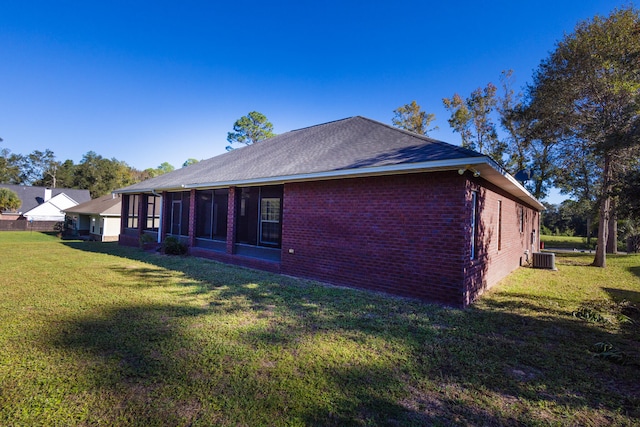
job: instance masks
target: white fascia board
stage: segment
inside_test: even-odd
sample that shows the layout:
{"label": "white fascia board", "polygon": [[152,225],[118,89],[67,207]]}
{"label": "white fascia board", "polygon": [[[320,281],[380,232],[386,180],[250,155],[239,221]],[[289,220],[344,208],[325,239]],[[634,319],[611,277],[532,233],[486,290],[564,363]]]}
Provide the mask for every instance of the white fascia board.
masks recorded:
{"label": "white fascia board", "polygon": [[140,189],[114,192],[119,194],[152,193],[166,191],[182,191],[190,189],[205,189],[250,186],[264,184],[282,184],[288,182],[295,182],[373,176],[407,173],[430,172],[473,168],[480,171],[482,177],[507,191],[526,203],[541,210],[545,209],[544,205],[532,196],[525,188],[494,161],[486,156],[481,156],[405,164],[399,164],[366,168],[348,169],[280,176],[264,177],[239,180],[183,184],[179,187],[155,188]]}
{"label": "white fascia board", "polygon": [[116,194],[134,194],[147,193],[151,193],[155,195],[162,195],[158,193],[165,191],[184,191],[186,187],[184,184],[180,187],[153,187],[141,188],[122,190],[116,190],[111,193]]}
{"label": "white fascia board", "polygon": [[482,165],[478,165],[477,168],[480,172],[482,177],[488,181],[505,190],[519,199],[528,204],[541,211],[547,208],[538,200],[521,184],[511,175],[493,160],[489,158],[485,158],[488,160]]}
{"label": "white fascia board", "polygon": [[243,180],[237,180],[221,182],[186,184],[182,185],[182,189],[201,188],[209,188],[237,186],[248,186],[258,184],[272,183],[277,184],[286,182],[307,181],[369,176],[397,174],[411,172],[435,171],[444,170],[453,170],[465,166],[470,166],[487,162],[485,157],[472,157],[470,158],[457,159],[405,164],[399,164],[365,168],[347,169],[291,175],[255,178]]}

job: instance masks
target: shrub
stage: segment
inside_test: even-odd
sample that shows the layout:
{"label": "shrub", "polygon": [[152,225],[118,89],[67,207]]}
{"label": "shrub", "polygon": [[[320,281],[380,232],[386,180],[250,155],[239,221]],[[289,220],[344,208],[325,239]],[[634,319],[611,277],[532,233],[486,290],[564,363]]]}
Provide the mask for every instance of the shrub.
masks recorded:
{"label": "shrub", "polygon": [[590,322],[599,323],[604,323],[608,320],[606,318],[596,311],[588,307],[583,307],[578,310],[572,313],[574,317],[582,319]]}
{"label": "shrub", "polygon": [[553,235],[553,231],[549,228],[543,224],[541,224],[540,229],[540,234],[545,235]]}
{"label": "shrub", "polygon": [[603,359],[614,363],[621,364],[626,364],[628,361],[628,355],[624,352],[615,347],[614,345],[608,342],[597,342],[593,347],[594,357]]}
{"label": "shrub", "polygon": [[183,255],[187,253],[187,246],[184,244],[177,238],[173,236],[167,236],[162,245],[163,251],[165,254],[172,255]]}

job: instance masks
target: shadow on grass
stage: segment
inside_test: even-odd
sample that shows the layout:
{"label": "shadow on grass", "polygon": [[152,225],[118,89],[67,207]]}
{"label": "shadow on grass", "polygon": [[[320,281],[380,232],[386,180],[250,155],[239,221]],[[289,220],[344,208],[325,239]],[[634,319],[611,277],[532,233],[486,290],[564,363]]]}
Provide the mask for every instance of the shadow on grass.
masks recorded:
{"label": "shadow on grass", "polygon": [[630,301],[636,303],[640,303],[640,292],[623,289],[618,289],[610,287],[605,287],[607,288],[603,288],[611,297],[615,302],[619,303],[625,301]]}
{"label": "shadow on grass", "polygon": [[[208,306],[198,308],[176,301],[176,305],[124,307],[90,316],[70,318],[49,342],[90,358],[85,376],[97,388],[106,388],[114,410],[148,425],[206,423],[225,425],[248,424],[282,425],[295,420],[308,425],[530,425],[581,413],[573,423],[588,422],[589,410],[639,417],[640,392],[636,383],[638,366],[620,366],[592,357],[591,346],[599,341],[623,342],[615,333],[574,318],[529,295],[510,295],[464,311],[366,292],[338,288],[194,258],[162,256],[116,245],[79,242],[66,244],[72,248],[141,261],[163,269],[181,272],[190,279],[184,293],[206,298]],[[169,274],[150,266],[118,267],[121,274],[135,274],[150,287],[164,285]],[[521,313],[543,311],[539,318]]]}
{"label": "shadow on grass", "polygon": [[91,395],[88,424],[98,423],[132,425],[183,425],[194,420],[200,407],[197,402],[185,396],[180,399],[165,399],[160,391],[164,387],[178,386],[181,381],[188,383],[189,378],[179,378],[182,368],[180,358],[176,357],[187,345],[179,326],[180,319],[187,317],[197,317],[204,311],[193,307],[151,304],[140,306],[117,307],[92,314],[72,317],[58,323],[54,331],[49,331],[45,339],[50,345],[73,352],[77,361],[77,372],[72,373],[75,378],[80,378],[74,386],[74,390],[80,390],[79,395]]}

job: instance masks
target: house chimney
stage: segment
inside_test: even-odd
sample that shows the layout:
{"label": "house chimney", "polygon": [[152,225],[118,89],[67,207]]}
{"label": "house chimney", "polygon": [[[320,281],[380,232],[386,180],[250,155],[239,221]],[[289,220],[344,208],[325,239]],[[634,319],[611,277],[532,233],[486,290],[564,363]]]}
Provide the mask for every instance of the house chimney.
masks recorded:
{"label": "house chimney", "polygon": [[52,190],[49,188],[45,188],[44,193],[44,200],[45,204],[48,200],[50,200],[52,196]]}

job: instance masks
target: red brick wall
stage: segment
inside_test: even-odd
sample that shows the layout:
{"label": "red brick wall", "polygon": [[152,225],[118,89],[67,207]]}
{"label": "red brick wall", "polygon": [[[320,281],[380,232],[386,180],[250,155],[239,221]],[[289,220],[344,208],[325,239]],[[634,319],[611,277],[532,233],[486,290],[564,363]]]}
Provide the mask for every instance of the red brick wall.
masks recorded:
{"label": "red brick wall", "polygon": [[284,194],[283,235],[281,269],[283,273],[322,280],[331,283],[358,287],[461,306],[463,299],[465,228],[465,180],[455,172],[443,172],[285,184]]}
{"label": "red brick wall", "polygon": [[[234,255],[235,219],[235,188],[229,188],[228,228],[226,253],[195,247],[191,238],[190,254],[234,264],[344,285],[407,296],[464,307],[472,302],[486,289],[498,282],[526,260],[525,250],[530,253],[538,248],[538,213],[481,178],[473,178],[470,173],[460,176],[456,171],[284,184],[281,263]],[[471,260],[471,191],[478,191],[478,233],[475,258]],[[120,234],[120,244],[137,245],[137,237]],[[500,200],[502,213],[500,246],[498,250],[498,207]],[[165,202],[163,220],[163,235],[167,231],[169,209]],[[520,208],[524,209],[524,225],[521,233],[519,222]],[[193,222],[196,207],[192,197],[190,217]],[[536,240],[531,244],[532,232]]]}
{"label": "red brick wall", "polygon": [[[471,198],[471,191],[478,191],[478,210],[479,214],[478,231],[477,258],[472,260],[470,256],[470,239],[467,243],[465,291],[464,305],[471,303],[484,291],[497,283],[522,264],[526,263],[527,257],[531,260],[533,251],[538,251],[539,245],[539,213],[522,202],[514,200],[508,194],[484,180],[469,181],[469,190],[467,200],[470,208]],[[524,222],[520,232],[520,213],[522,209]],[[470,215],[467,221],[467,226],[470,231]],[[531,243],[532,232],[534,236],[534,244]],[[466,235],[471,236],[470,232]]]}

